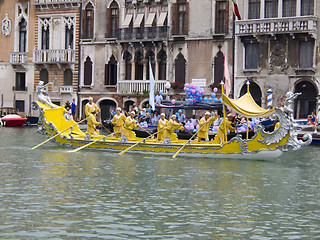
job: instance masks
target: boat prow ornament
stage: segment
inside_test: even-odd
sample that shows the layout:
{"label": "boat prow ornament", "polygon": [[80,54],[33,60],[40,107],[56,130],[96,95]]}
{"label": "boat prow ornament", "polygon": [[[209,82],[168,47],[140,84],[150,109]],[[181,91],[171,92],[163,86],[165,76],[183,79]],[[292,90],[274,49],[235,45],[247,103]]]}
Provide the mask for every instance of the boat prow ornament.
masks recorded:
{"label": "boat prow ornament", "polygon": [[36,88],[38,99],[39,101],[51,108],[53,108],[55,107],[53,103],[51,101],[50,97],[46,94],[46,90],[45,90],[48,85],[52,83],[50,82],[44,85],[44,81],[41,81],[40,79],[38,86],[37,84]]}
{"label": "boat prow ornament", "polygon": [[40,120],[42,123],[41,133],[45,132],[45,134],[59,144],[67,146],[80,147],[90,144],[89,148],[118,151],[121,154],[128,151],[142,153],[158,154],[175,156],[179,152],[179,156],[196,157],[247,159],[275,159],[288,150],[298,150],[311,143],[313,137],[309,134],[305,135],[301,141],[297,137],[296,124],[293,117],[292,103],[299,93],[287,92],[286,99],[283,108],[263,109],[255,103],[249,92],[239,101],[233,100],[224,95],[222,97],[223,103],[243,116],[250,118],[260,118],[269,116],[271,120],[276,120],[279,122],[271,132],[267,131],[263,125],[257,124],[254,129],[254,134],[251,138],[245,139],[239,133],[230,140],[224,142],[221,140],[218,144],[212,140],[208,142],[193,140],[180,140],[170,141],[170,138],[164,139],[163,141],[151,138],[136,138],[134,139],[126,138],[123,133],[121,137],[97,135],[89,139],[87,134],[80,129],[78,124],[72,120],[68,121],[63,117],[64,111],[63,107],[57,106],[52,103],[49,97],[45,92],[46,85],[41,81],[37,87],[38,99],[39,99],[33,107],[38,107],[40,112]]}

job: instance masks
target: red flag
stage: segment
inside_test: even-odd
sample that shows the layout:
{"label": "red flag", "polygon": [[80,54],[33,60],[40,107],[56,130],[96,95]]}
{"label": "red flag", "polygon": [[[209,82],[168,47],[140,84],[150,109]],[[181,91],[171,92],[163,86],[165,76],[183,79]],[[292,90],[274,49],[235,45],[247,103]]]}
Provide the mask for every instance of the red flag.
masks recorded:
{"label": "red flag", "polygon": [[230,96],[229,95],[231,91],[231,83],[229,71],[227,59],[227,57],[228,56],[224,55],[224,84],[225,88],[226,96]]}
{"label": "red flag", "polygon": [[233,11],[235,15],[236,15],[238,20],[241,20],[241,17],[239,12],[238,5],[236,1],[237,0],[231,0],[233,4]]}

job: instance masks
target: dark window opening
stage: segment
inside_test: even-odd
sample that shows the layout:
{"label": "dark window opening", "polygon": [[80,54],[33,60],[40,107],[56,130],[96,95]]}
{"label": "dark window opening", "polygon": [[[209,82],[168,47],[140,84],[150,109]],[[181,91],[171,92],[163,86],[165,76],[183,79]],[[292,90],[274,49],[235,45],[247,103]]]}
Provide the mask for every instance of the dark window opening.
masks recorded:
{"label": "dark window opening", "polygon": [[46,69],[42,69],[40,72],[40,80],[44,82],[44,84],[47,84],[48,82],[48,71]]}
{"label": "dark window opening", "polygon": [[16,72],[16,73],[15,90],[18,91],[26,91],[26,76],[25,72]]}
{"label": "dark window opening", "polygon": [[259,44],[257,43],[252,43],[250,44],[245,44],[245,69],[257,69],[259,66]]}
{"label": "dark window opening", "polygon": [[17,112],[20,113],[24,113],[25,111],[25,101],[23,100],[16,100],[15,103],[15,107]]}
{"label": "dark window opening", "polygon": [[105,85],[116,85],[117,83],[117,62],[114,56],[112,55],[109,62],[105,66]]}
{"label": "dark window opening", "polygon": [[302,41],[300,42],[299,43],[299,67],[302,68],[312,68],[313,66],[313,57],[314,45],[314,41]]}
{"label": "dark window opening", "polygon": [[294,113],[295,118],[308,118],[306,117],[312,113],[310,112],[316,112],[317,102],[317,97],[318,95],[316,87],[311,82],[307,81],[302,81],[295,85],[294,92],[297,93],[297,92],[302,93],[302,94],[298,96],[294,103]]}
{"label": "dark window opening", "polygon": [[158,55],[158,59],[160,60],[159,63],[159,75],[158,79],[161,80],[166,80],[167,68],[167,56],[165,52],[166,51],[161,50]]}
{"label": "dark window opening", "polygon": [[129,80],[133,77],[131,75],[132,73],[132,66],[131,59],[132,61],[132,56],[127,50],[124,54],[125,66],[125,80]]}
{"label": "dark window opening", "polygon": [[70,69],[66,69],[64,72],[64,86],[72,86],[73,73],[72,72]]}
{"label": "dark window opening", "polygon": [[72,26],[69,28],[67,25],[66,27],[66,34],[65,45],[65,49],[69,49],[67,48],[73,49],[74,35],[74,27]]}
{"label": "dark window opening", "polygon": [[278,0],[266,0],[265,3],[265,18],[274,18],[278,16]]}
{"label": "dark window opening", "polygon": [[24,18],[23,17],[19,24],[19,52],[26,52],[27,46],[26,47],[27,31],[27,24]]}
{"label": "dark window opening", "polygon": [[223,80],[224,62],[224,56],[222,52],[220,50],[216,55],[214,59],[214,83],[217,84],[221,84],[219,83]]}
{"label": "dark window opening", "polygon": [[49,40],[49,26],[45,27],[44,25],[42,28],[42,50],[48,50],[50,46],[49,45],[50,41]]}
{"label": "dark window opening", "polygon": [[249,0],[249,9],[248,18],[251,19],[259,19],[260,17],[260,0]]}
{"label": "dark window opening", "polygon": [[179,53],[175,61],[175,82],[182,84],[185,84],[186,70],[186,61],[184,57],[181,53]]}
{"label": "dark window opening", "polygon": [[85,62],[84,65],[84,85],[91,85],[92,83],[92,66],[93,64],[90,57],[87,57]]}
{"label": "dark window opening", "polygon": [[141,52],[139,50],[136,54],[135,61],[135,80],[143,80],[143,57]]}

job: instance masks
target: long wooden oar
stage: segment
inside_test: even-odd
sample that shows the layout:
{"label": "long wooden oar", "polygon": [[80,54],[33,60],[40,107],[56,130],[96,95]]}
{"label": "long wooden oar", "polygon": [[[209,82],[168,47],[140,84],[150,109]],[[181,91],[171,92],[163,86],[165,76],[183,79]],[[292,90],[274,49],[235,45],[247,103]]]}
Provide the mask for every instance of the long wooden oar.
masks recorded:
{"label": "long wooden oar", "polygon": [[173,155],[173,158],[177,158],[176,157],[183,149],[187,144],[191,142],[191,141],[198,132],[203,128],[204,128],[209,121],[207,122],[193,135],[192,136],[178,151]]}
{"label": "long wooden oar", "polygon": [[111,134],[111,131],[109,130],[101,123],[102,127]]}
{"label": "long wooden oar", "polygon": [[88,119],[86,118],[77,123],[73,125],[62,131],[51,137],[43,142],[32,148],[33,151],[35,149],[47,142],[51,140],[56,137],[62,133],[75,126]]}
{"label": "long wooden oar", "polygon": [[120,130],[116,132],[110,134],[106,136],[103,136],[103,137],[96,140],[92,142],[78,148],[73,150],[67,151],[71,153],[71,152],[73,153],[78,151],[91,145],[97,142],[102,139],[110,136],[120,132],[124,130],[123,129],[121,130]]}
{"label": "long wooden oar", "polygon": [[140,128],[144,131],[148,133],[150,135],[152,135],[150,132],[139,126],[139,128]]}
{"label": "long wooden oar", "polygon": [[167,128],[164,128],[159,131],[147,137],[135,144],[131,146],[123,151],[119,153],[121,155],[125,153],[126,152],[139,144],[145,140],[164,130]]}

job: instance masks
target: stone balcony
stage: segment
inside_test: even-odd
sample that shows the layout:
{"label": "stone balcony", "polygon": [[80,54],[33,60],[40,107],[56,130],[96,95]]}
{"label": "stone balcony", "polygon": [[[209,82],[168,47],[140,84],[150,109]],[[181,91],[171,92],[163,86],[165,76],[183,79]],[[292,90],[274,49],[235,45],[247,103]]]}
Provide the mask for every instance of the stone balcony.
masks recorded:
{"label": "stone balcony", "polygon": [[76,7],[80,7],[81,1],[82,0],[35,0],[35,2],[33,4],[37,10],[39,10],[45,8],[59,8]]}
{"label": "stone balcony", "polygon": [[142,28],[126,28],[118,29],[117,32],[117,40],[122,41],[139,41],[143,40],[144,41],[148,41],[161,40],[168,39],[169,35],[168,27],[146,27]]}
{"label": "stone balcony", "polygon": [[60,89],[60,93],[73,93],[73,86],[60,86],[59,91]]}
{"label": "stone balcony", "polygon": [[254,35],[252,36],[261,35],[265,35],[288,34],[292,34],[303,33],[312,35],[313,39],[317,37],[317,16],[298,16],[296,17],[274,18],[262,19],[242,20],[236,21],[235,26],[235,34],[239,36]]}
{"label": "stone balcony", "polygon": [[33,53],[33,62],[36,64],[74,64],[75,62],[75,50],[71,49],[56,49],[54,50],[34,50]]}
{"label": "stone balcony", "polygon": [[26,52],[11,52],[10,55],[10,63],[16,65],[20,65],[29,63],[28,62],[28,53]]}
{"label": "stone balcony", "polygon": [[[150,81],[148,80],[118,80],[117,85],[117,92],[120,93],[134,94],[141,93],[139,94],[148,93],[149,91],[150,85]],[[161,90],[165,92],[165,85],[167,81],[168,80],[156,80],[155,83],[154,89],[157,93],[160,89]]]}

